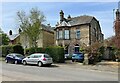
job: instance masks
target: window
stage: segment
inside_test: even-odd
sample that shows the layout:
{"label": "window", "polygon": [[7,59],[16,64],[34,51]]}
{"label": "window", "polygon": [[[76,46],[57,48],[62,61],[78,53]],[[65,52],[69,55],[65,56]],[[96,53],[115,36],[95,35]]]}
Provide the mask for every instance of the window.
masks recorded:
{"label": "window", "polygon": [[80,30],[76,30],[76,38],[79,39],[80,39]]}
{"label": "window", "polygon": [[47,54],[45,54],[44,57],[47,58],[52,58]]}
{"label": "window", "polygon": [[59,31],[59,39],[62,39],[62,31],[63,30]]}
{"label": "window", "polygon": [[59,32],[57,30],[56,34],[56,38],[59,39]]}
{"label": "window", "polygon": [[64,34],[65,39],[69,39],[70,38],[69,35],[69,30],[65,30],[65,36]]}
{"label": "window", "polygon": [[93,32],[95,38],[96,36],[96,29],[94,27]]}
{"label": "window", "polygon": [[34,58],[34,54],[32,54],[31,56],[30,54],[30,58]]}

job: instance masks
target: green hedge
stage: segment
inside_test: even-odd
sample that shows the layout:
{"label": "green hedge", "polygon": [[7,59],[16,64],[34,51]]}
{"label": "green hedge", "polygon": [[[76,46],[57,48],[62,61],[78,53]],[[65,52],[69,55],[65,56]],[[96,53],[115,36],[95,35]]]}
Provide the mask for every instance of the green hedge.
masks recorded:
{"label": "green hedge", "polygon": [[36,48],[36,51],[35,48],[32,48],[26,49],[26,55],[29,55],[35,53],[46,53],[50,55],[53,59],[53,62],[62,63],[64,62],[64,48],[56,46],[57,47],[53,47],[41,48]]}
{"label": "green hedge", "polygon": [[60,47],[50,47],[46,48],[46,53],[50,55],[53,59],[54,62],[63,63],[64,61],[64,48]]}
{"label": "green hedge", "polygon": [[12,53],[17,53],[25,55],[24,54],[24,50],[21,45],[3,45],[5,46],[0,46],[0,49],[2,49],[2,57],[6,57],[7,54]]}
{"label": "green hedge", "polygon": [[3,45],[5,46],[0,46],[0,47],[2,50],[2,57],[6,57],[6,55],[13,52],[13,46],[9,45]]}
{"label": "green hedge", "polygon": [[14,53],[18,53],[24,55],[24,50],[22,46],[20,45],[16,45],[14,46],[13,47],[13,51]]}
{"label": "green hedge", "polygon": [[26,49],[26,54],[29,55],[35,53],[45,53],[45,48],[35,48],[37,49],[33,48],[30,48]]}

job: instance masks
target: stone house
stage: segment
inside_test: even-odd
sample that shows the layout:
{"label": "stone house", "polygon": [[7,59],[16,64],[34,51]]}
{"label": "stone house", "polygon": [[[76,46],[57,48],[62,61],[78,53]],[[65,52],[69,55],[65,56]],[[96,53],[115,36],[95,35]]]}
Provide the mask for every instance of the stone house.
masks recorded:
{"label": "stone house", "polygon": [[55,32],[55,44],[58,46],[63,46],[65,48],[65,52],[70,54],[74,52],[79,52],[80,48],[94,44],[96,42],[102,42],[104,38],[103,39],[104,34],[103,36],[99,22],[95,17],[91,16],[89,16],[85,15],[76,17],[71,17],[69,14],[68,18],[64,18],[64,13],[61,9],[60,14],[60,22],[57,23],[55,29],[54,28]]}
{"label": "stone house", "polygon": [[9,33],[8,37],[10,41],[9,44],[16,44],[20,43],[20,34],[14,34],[13,35],[12,30],[10,30]]}
{"label": "stone house", "polygon": [[[38,37],[40,38],[36,41],[38,47],[42,47],[53,46],[54,44],[54,32],[51,26],[49,25],[42,25],[42,29],[41,27],[42,31],[40,35],[37,35],[42,37]],[[23,47],[24,48],[28,48],[32,47],[31,42],[30,43],[29,39],[28,35],[27,35],[22,32],[20,31],[22,30],[19,30],[19,34],[12,34],[10,35],[9,33],[9,36],[10,40],[15,42],[11,44],[16,44],[20,43]],[[16,37],[14,36],[14,37],[12,40],[10,37],[12,37],[13,35],[18,35]]]}

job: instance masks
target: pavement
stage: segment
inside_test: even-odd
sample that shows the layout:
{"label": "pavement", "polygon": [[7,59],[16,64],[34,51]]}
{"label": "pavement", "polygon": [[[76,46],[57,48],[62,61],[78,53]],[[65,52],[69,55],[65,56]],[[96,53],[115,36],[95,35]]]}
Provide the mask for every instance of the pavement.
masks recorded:
{"label": "pavement", "polygon": [[56,65],[67,67],[80,68],[91,70],[102,71],[110,72],[114,72],[118,73],[119,68],[120,66],[120,62],[110,61],[103,61],[99,62],[95,65],[83,65],[83,63],[77,62],[73,62],[70,60],[66,60],[66,62],[65,63],[61,63],[57,64],[59,63],[55,64]]}

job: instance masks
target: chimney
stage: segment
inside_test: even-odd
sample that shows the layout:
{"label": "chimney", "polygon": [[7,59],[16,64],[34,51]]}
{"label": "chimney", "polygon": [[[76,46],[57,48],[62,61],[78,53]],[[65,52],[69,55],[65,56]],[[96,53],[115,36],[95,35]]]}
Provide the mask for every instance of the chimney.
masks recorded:
{"label": "chimney", "polygon": [[64,19],[64,14],[62,10],[60,12],[60,24]]}
{"label": "chimney", "polygon": [[68,19],[72,18],[70,17],[72,16],[68,15]]}
{"label": "chimney", "polygon": [[51,28],[50,22],[49,24],[46,25],[50,28]]}
{"label": "chimney", "polygon": [[116,20],[120,20],[120,13],[119,9],[117,9],[116,14]]}
{"label": "chimney", "polygon": [[19,27],[19,33],[23,32],[22,31]]}
{"label": "chimney", "polygon": [[10,30],[9,33],[9,35],[12,35],[12,30]]}
{"label": "chimney", "polygon": [[68,15],[67,20],[70,21],[71,17],[72,16]]}

